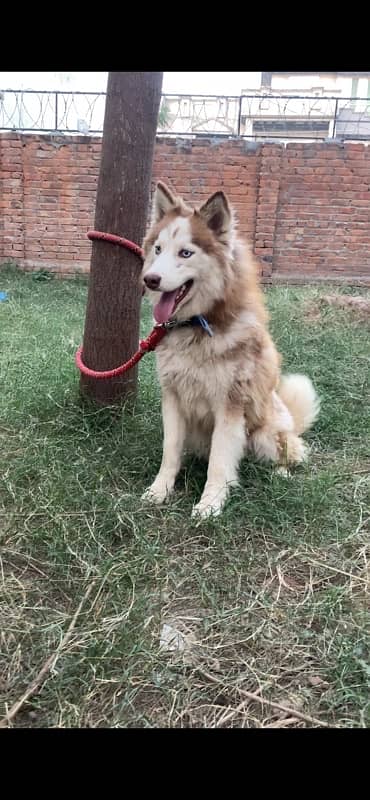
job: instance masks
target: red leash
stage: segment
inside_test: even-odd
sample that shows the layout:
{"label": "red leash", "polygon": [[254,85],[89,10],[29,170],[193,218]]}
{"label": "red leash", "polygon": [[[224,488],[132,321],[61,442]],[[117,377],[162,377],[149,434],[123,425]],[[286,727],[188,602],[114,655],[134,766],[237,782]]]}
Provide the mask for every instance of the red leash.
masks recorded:
{"label": "red leash", "polygon": [[98,240],[107,241],[111,243],[116,244],[130,250],[140,257],[144,261],[144,253],[142,249],[137,245],[129,240],[119,236],[112,234],[105,233],[97,231],[90,231],[87,233],[87,237],[92,240]]}
{"label": "red leash", "polygon": [[[153,351],[167,333],[167,328],[160,326],[155,326],[146,339],[140,341],[139,345],[139,349],[128,361],[116,368],[104,371],[98,371],[90,369],[83,363],[82,358],[83,349],[81,345],[76,352],[75,361],[77,368],[85,375],[93,378],[104,379],[116,377],[126,372],[139,362],[146,352]],[[144,256],[143,250],[139,246],[127,239],[111,234],[95,231],[89,231],[86,236],[92,240],[101,240],[116,244],[132,251],[143,260]]]}

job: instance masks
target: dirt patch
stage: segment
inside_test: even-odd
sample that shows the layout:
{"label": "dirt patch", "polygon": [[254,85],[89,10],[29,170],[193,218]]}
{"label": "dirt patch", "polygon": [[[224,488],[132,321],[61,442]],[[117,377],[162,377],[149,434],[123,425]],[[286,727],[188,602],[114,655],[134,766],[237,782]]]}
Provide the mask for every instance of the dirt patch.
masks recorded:
{"label": "dirt patch", "polygon": [[306,323],[311,324],[317,324],[321,319],[321,309],[319,304],[315,301],[309,300],[305,305],[305,319]]}
{"label": "dirt patch", "polygon": [[370,316],[370,298],[360,296],[338,295],[326,295],[321,298],[319,302],[342,308],[353,310],[366,317]]}

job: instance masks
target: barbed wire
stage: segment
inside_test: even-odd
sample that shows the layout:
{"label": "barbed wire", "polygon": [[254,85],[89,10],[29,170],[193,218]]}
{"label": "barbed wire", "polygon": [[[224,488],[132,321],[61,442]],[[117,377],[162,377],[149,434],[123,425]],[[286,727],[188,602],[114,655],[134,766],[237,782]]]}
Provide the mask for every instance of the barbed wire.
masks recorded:
{"label": "barbed wire", "polygon": [[[370,141],[370,98],[347,98],[327,96],[267,94],[256,93],[237,96],[187,95],[163,95],[158,120],[158,135],[194,137],[204,136],[239,137],[257,141],[269,139],[290,140],[323,140],[330,138]],[[0,94],[0,130],[30,132],[90,135],[101,135],[103,130],[106,93],[20,90],[2,90]]]}

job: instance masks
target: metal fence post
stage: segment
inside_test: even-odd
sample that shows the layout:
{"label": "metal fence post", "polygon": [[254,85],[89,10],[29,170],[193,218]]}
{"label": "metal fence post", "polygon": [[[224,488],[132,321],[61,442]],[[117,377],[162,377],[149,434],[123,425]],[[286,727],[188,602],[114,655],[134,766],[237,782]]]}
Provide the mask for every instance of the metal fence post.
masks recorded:
{"label": "metal fence post", "polygon": [[338,97],[335,101],[334,119],[333,123],[333,127],[332,138],[335,138],[336,136],[336,126],[337,122],[338,102]]}
{"label": "metal fence post", "polygon": [[239,105],[238,118],[237,131],[237,135],[240,136],[241,126],[241,121],[242,105],[242,101],[243,97],[242,94],[239,98]]}

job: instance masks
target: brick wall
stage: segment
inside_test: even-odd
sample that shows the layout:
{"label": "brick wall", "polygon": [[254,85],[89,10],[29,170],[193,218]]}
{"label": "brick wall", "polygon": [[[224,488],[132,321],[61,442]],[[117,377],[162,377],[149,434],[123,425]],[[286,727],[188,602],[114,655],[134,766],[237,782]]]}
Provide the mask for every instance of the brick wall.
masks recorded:
{"label": "brick wall", "polygon": [[275,225],[274,254],[274,269],[278,273],[288,273],[301,268],[307,275],[318,273],[341,274],[367,274],[370,278],[370,148],[361,143],[339,145],[329,144],[288,144],[283,155],[283,167],[280,173],[279,192]]}
{"label": "brick wall", "polygon": [[[238,214],[240,233],[249,238],[260,261],[264,279],[317,279],[321,277],[370,278],[370,148],[361,143],[259,144],[238,140],[197,139],[189,140],[157,139],[153,170],[153,187],[157,179],[165,180],[189,201],[199,202],[221,187],[227,193]],[[62,274],[88,271],[91,248],[85,233],[93,224],[101,144],[98,138],[25,135],[2,133],[0,137],[0,263],[13,260],[26,269],[50,269]]]}
{"label": "brick wall", "polygon": [[65,140],[60,137],[7,134],[1,134],[0,142],[0,261],[12,259],[26,268],[46,268],[69,272],[88,271],[91,246],[86,238],[86,232],[93,222],[97,180],[99,169],[101,142],[81,137]]}

